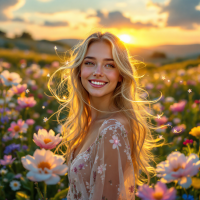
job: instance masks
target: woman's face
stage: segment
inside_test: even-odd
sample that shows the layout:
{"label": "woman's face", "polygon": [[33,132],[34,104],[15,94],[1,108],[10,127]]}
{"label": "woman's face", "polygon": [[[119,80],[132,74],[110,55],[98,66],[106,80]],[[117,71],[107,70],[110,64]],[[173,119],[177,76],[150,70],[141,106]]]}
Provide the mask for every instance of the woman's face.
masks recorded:
{"label": "woman's face", "polygon": [[[88,92],[91,96],[101,97],[109,93],[113,92],[117,85],[117,83],[122,81],[122,77],[119,72],[113,59],[111,47],[109,43],[102,41],[100,42],[93,42],[89,47],[86,53],[86,55],[81,65],[81,71],[79,75],[81,77],[81,81],[83,86]],[[100,81],[107,82],[103,87],[94,87],[90,82],[91,79],[95,79]]]}

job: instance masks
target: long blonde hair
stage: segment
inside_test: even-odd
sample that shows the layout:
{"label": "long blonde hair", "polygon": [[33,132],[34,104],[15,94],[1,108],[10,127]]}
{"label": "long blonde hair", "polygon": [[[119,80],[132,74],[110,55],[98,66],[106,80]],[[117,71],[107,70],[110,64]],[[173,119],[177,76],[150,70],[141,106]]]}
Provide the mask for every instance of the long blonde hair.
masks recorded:
{"label": "long blonde hair", "polygon": [[[79,76],[80,68],[88,48],[91,43],[98,41],[108,41],[111,45],[113,58],[118,69],[123,78],[122,82],[118,83],[115,89],[112,97],[112,101],[117,108],[124,113],[128,120],[130,125],[130,130],[132,137],[132,141],[133,145],[131,153],[132,160],[135,172],[135,180],[137,184],[141,184],[146,181],[145,177],[141,175],[140,171],[143,171],[147,175],[149,184],[150,178],[150,173],[155,174],[155,169],[151,165],[151,161],[155,161],[155,157],[151,151],[155,147],[163,145],[160,138],[154,138],[149,129],[157,129],[164,126],[156,127],[151,123],[147,120],[155,117],[151,113],[150,103],[156,102],[158,101],[148,101],[144,95],[145,90],[140,87],[138,74],[136,68],[138,61],[131,57],[128,50],[122,41],[117,37],[109,32],[97,31],[88,36],[85,40],[76,45],[74,49],[69,51],[69,55],[63,66],[54,72],[50,78],[48,83],[48,87],[51,93],[53,94],[60,104],[59,110],[57,112],[57,122],[62,125],[62,133],[63,139],[60,145],[56,149],[56,151],[60,150],[65,157],[68,165],[72,150],[83,140],[87,133],[88,127],[91,120],[91,113],[89,95],[82,84]],[[68,116],[60,120],[59,119],[61,111],[67,111]],[[59,82],[53,81],[57,74],[59,77]],[[50,84],[52,80],[54,84]],[[146,103],[149,107],[145,105]]]}

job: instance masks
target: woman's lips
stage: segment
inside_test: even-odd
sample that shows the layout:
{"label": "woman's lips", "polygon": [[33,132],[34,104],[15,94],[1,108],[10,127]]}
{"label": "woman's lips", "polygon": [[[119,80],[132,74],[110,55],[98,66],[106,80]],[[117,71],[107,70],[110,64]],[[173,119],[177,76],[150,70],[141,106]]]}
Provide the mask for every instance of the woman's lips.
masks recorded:
{"label": "woman's lips", "polygon": [[107,83],[103,85],[98,85],[92,84],[89,80],[89,84],[90,83],[92,87],[99,88],[100,88],[106,85]]}

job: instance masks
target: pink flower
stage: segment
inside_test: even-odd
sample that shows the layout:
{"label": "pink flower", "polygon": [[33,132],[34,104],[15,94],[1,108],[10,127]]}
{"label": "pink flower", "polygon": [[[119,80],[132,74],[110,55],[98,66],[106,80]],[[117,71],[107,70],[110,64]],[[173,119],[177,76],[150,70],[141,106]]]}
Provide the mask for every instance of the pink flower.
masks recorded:
{"label": "pink flower", "polygon": [[34,85],[30,88],[33,90],[37,90],[38,88],[38,86],[36,85]]}
{"label": "pink flower", "polygon": [[113,147],[111,148],[115,149],[117,146],[121,146],[121,145],[120,141],[116,135],[114,135],[112,136],[113,140],[109,140],[110,143],[113,143]]}
{"label": "pink flower", "polygon": [[48,149],[52,149],[54,148],[61,142],[62,138],[63,137],[59,137],[60,135],[60,133],[55,136],[55,132],[51,129],[48,133],[46,129],[39,129],[38,134],[38,136],[35,132],[33,137],[35,144],[41,148]]}
{"label": "pink flower", "polygon": [[163,88],[165,86],[163,84],[159,84],[156,86],[156,90],[157,88],[158,90]]}
{"label": "pink flower", "polygon": [[52,114],[53,112],[53,110],[47,109],[47,112],[48,114]]}
{"label": "pink flower", "polygon": [[24,92],[27,88],[27,84],[22,84],[24,85],[18,84],[20,85],[14,86],[10,89],[14,94],[20,94]]}
{"label": "pink flower", "polygon": [[27,119],[26,122],[26,124],[31,125],[32,125],[36,122],[32,119]]}
{"label": "pink flower", "polygon": [[192,153],[187,157],[183,154],[178,151],[170,154],[167,158],[167,160],[162,162],[157,165],[157,169],[156,170],[158,174],[157,175],[157,176],[162,178],[161,180],[162,182],[166,182],[168,183],[177,180],[179,184],[180,185],[185,188],[191,187],[190,186],[192,182],[191,179],[191,177],[197,174],[199,170],[200,164],[200,162],[198,157],[196,154]]}
{"label": "pink flower", "polygon": [[170,110],[173,112],[182,112],[184,109],[187,102],[186,100],[183,100],[178,103],[174,103],[174,104],[170,106]]}
{"label": "pink flower", "polygon": [[0,164],[3,165],[8,165],[13,163],[13,161],[17,158],[13,158],[12,160],[12,155],[7,155],[9,156],[5,155],[4,154],[4,159],[0,159]]}
{"label": "pink flower", "polygon": [[156,118],[155,120],[159,126],[162,125],[164,125],[168,120],[169,119],[165,116],[160,117],[162,118]]}
{"label": "pink flower", "polygon": [[58,61],[54,61],[53,63],[52,61],[52,67],[59,67],[59,62]]}
{"label": "pink flower", "polygon": [[35,102],[34,97],[19,97],[17,101],[19,105],[23,108],[30,107],[32,107],[36,105],[36,100]]}
{"label": "pink flower", "polygon": [[19,133],[24,132],[22,133],[26,133],[28,128],[28,124],[24,123],[26,122],[21,119],[20,118],[17,122],[16,124],[16,122],[12,122],[9,128],[8,129],[9,132],[11,132],[11,136],[17,138]]}
{"label": "pink flower", "polygon": [[84,167],[84,163],[80,164],[79,167],[80,169],[79,170],[85,169],[82,167]]}
{"label": "pink flower", "polygon": [[175,200],[176,198],[176,190],[173,188],[167,189],[167,187],[164,183],[160,182],[157,182],[156,186],[155,184],[155,189],[151,188],[146,184],[139,186],[138,192],[135,194],[143,200]]}

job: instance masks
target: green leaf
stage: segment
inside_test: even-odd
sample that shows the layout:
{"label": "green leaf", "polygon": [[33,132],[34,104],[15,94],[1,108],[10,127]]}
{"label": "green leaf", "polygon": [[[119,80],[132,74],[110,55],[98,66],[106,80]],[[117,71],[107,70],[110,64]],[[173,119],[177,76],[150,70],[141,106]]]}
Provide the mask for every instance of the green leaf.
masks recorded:
{"label": "green leaf", "polygon": [[59,200],[66,197],[68,192],[69,188],[67,188],[59,192],[54,196],[54,200]]}
{"label": "green leaf", "polygon": [[10,181],[14,178],[14,174],[12,172],[8,172],[5,176],[6,179],[7,177],[8,181]]}
{"label": "green leaf", "polygon": [[29,200],[30,198],[30,196],[29,196],[25,193],[21,191],[18,191],[16,194],[16,199],[19,200]]}
{"label": "green leaf", "polygon": [[24,151],[19,151],[21,152],[16,152],[19,158],[20,156],[20,158],[27,155],[25,153]]}

